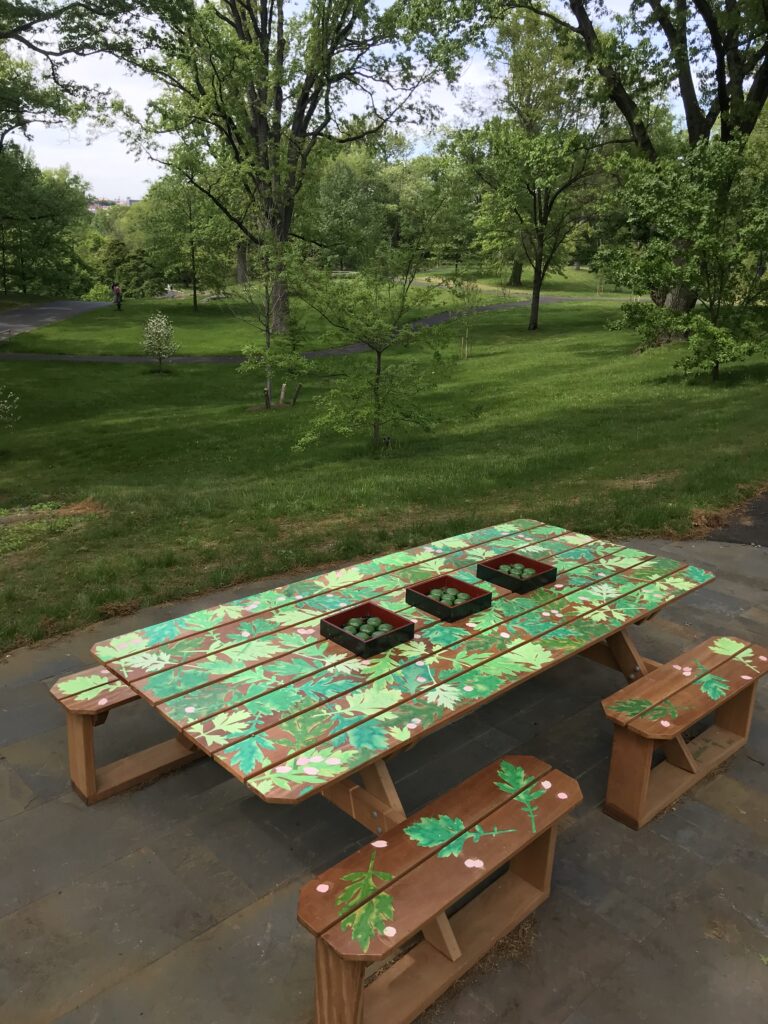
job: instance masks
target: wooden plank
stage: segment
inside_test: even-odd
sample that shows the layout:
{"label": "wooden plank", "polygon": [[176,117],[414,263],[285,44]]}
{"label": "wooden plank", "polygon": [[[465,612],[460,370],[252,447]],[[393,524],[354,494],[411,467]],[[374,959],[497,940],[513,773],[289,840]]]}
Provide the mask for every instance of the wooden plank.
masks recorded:
{"label": "wooden plank", "polygon": [[[636,716],[629,723],[629,729],[650,739],[665,740],[684,731],[728,701],[732,700],[739,692],[752,685],[768,670],[768,649],[755,645],[743,648],[735,657],[719,665],[716,670],[703,673],[656,707],[665,709],[663,717]],[[765,668],[761,670],[756,667],[760,655],[766,656]]]}
{"label": "wooden plank", "polygon": [[502,534],[536,528],[543,525],[534,520],[519,519],[508,523],[486,528],[371,559],[353,566],[331,571],[309,579],[301,580],[273,589],[141,629],[95,644],[91,652],[103,662],[137,653],[227,622],[233,622],[259,612],[271,611],[276,607],[360,580],[378,575],[389,568],[418,562],[423,554],[424,560],[437,554],[489,540]]}
{"label": "wooden plank", "polygon": [[[682,655],[673,663],[666,664],[648,674],[643,678],[623,688],[602,701],[603,710],[608,718],[621,725],[627,725],[638,715],[648,716],[658,706],[699,678],[718,669],[732,657],[732,653],[721,653],[714,645],[719,638],[710,638]],[[737,654],[746,648],[746,644],[733,638],[728,638]],[[660,710],[659,716],[664,717]]]}
{"label": "wooden plank", "polygon": [[[472,828],[484,817],[510,800],[520,791],[549,772],[551,767],[539,759],[527,756],[508,755],[493,762],[447,793],[437,798],[378,840],[359,849],[303,887],[299,896],[298,915],[300,922],[314,934],[318,935],[340,920],[345,906],[352,910],[357,904],[346,901],[341,909],[337,903],[346,876],[367,870],[373,853],[376,860],[376,870],[382,872],[379,877],[371,876],[372,893],[380,891],[387,883],[387,878],[399,878],[433,855],[435,850],[418,845],[409,838],[405,830],[426,818],[443,816],[444,846],[468,828]],[[518,769],[521,784],[511,792],[500,788],[498,783],[511,775],[508,769],[500,776],[503,764],[510,764]]]}
{"label": "wooden plank", "polygon": [[464,674],[459,688],[452,680],[350,729],[330,743],[313,748],[309,774],[302,754],[249,779],[248,786],[269,802],[298,802],[332,782],[444,726],[545,669],[551,667],[647,614],[652,608],[669,604],[704,584],[699,569],[689,568],[646,587],[548,634],[532,643],[527,643]]}
{"label": "wooden plank", "polygon": [[74,696],[65,698],[60,702],[67,711],[81,715],[100,716],[107,712],[140,699],[139,695],[128,685],[116,679],[115,681]]}
{"label": "wooden plank", "polygon": [[613,656],[619,668],[628,680],[633,680],[641,675],[645,675],[645,668],[643,659],[626,631],[621,631],[613,636],[606,639],[606,645]]}
{"label": "wooden plank", "polygon": [[93,803],[148,782],[162,775],[182,767],[200,758],[202,754],[198,749],[190,749],[181,741],[175,737],[151,747],[113,762],[96,770],[96,793],[86,802]]}
{"label": "wooden plank", "polygon": [[507,873],[453,915],[450,922],[462,951],[461,956],[453,962],[447,959],[427,942],[421,942],[399,958],[365,989],[364,1024],[409,1024],[417,1018],[489,951],[499,941],[546,900],[546,896],[512,872]]}
{"label": "wooden plank", "polygon": [[[453,842],[450,856],[433,856],[417,865],[405,874],[387,883],[385,888],[323,933],[323,941],[345,959],[373,962],[385,957],[420,931],[424,923],[448,908],[548,829],[582,800],[577,782],[558,771],[554,770],[482,819],[468,835],[462,850]],[[520,799],[530,791],[531,803],[525,805]],[[361,882],[353,879],[349,886],[359,889]],[[379,870],[375,863],[371,870]]]}
{"label": "wooden plank", "polygon": [[[319,620],[329,613],[372,599],[381,601],[387,595],[397,594],[399,604],[404,602],[404,595],[400,593],[406,585],[427,579],[436,574],[453,571],[457,565],[469,565],[489,555],[488,548],[474,546],[449,557],[444,556],[382,575],[364,583],[321,594],[270,613],[265,613],[172,642],[137,655],[110,662],[109,666],[114,672],[150,697],[154,694],[163,700],[181,691],[177,686],[172,692],[159,690],[159,682],[144,682],[160,673],[166,683],[175,667],[183,667],[186,677],[197,662],[214,656],[216,678],[246,667],[252,643],[261,641],[276,646],[274,657],[291,649],[300,649],[320,640]],[[295,643],[287,647],[283,630],[292,629]],[[520,550],[524,550],[530,539],[518,533]]]}
{"label": "wooden plank", "polygon": [[[202,748],[211,753],[351,690],[389,674],[396,669],[423,662],[427,657],[484,631],[579,589],[591,578],[597,583],[606,580],[609,570],[594,568],[586,575],[585,566],[559,577],[559,583],[524,595],[512,595],[503,590],[491,609],[462,622],[450,624],[440,622],[407,606],[391,610],[403,610],[416,622],[417,634],[413,640],[371,660],[333,655],[323,673],[318,670],[324,659],[319,655],[315,664],[317,674],[311,673],[310,653],[314,662],[317,646],[306,649],[286,660],[273,660],[254,675],[229,677],[231,682],[267,679],[264,685],[254,681],[248,699],[229,698],[225,707],[214,714],[201,714],[196,699],[208,691],[204,686],[188,693],[192,700],[177,698],[170,702],[160,702],[159,709],[176,727],[192,726],[189,733]],[[163,678],[156,675],[142,692],[151,699],[158,697],[157,682]],[[280,685],[292,687],[288,692],[276,693]],[[180,670],[195,673],[196,665]],[[296,683],[303,678],[307,681],[296,687]],[[307,671],[301,664],[307,658]]]}
{"label": "wooden plank", "polygon": [[[372,718],[391,712],[421,696],[429,703],[428,693],[452,682],[455,697],[463,686],[463,674],[486,665],[495,673],[498,657],[508,657],[523,646],[537,640],[545,643],[547,635],[570,623],[573,629],[602,607],[609,609],[602,614],[605,622],[611,618],[610,608],[616,600],[656,585],[629,580],[618,574],[605,582],[576,592],[514,619],[505,619],[499,626],[460,642],[369,683],[353,674],[345,691],[340,692],[338,687],[322,702],[322,688],[313,692],[312,707],[298,716],[296,702],[280,716],[278,724],[260,730],[249,738],[232,743],[229,722],[217,731],[215,721],[187,730],[191,738],[213,752],[217,760],[239,778],[248,778],[262,773],[294,756],[301,755]],[[404,722],[405,728],[413,718],[422,721],[422,713],[414,711]],[[611,632],[607,629],[598,629],[598,636]],[[542,588],[534,593],[544,595],[549,588]]]}
{"label": "wooden plank", "polygon": [[621,726],[615,725],[605,803],[604,809],[607,814],[633,827],[638,827],[637,823],[642,817],[647,801],[654,747],[652,743],[640,737]]}

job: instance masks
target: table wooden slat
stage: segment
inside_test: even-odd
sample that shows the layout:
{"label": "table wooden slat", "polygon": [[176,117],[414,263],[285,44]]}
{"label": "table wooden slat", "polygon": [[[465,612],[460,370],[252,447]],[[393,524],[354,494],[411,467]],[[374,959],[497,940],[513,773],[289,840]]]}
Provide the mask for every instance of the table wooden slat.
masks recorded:
{"label": "table wooden slat", "polygon": [[395,567],[410,564],[433,557],[438,554],[520,530],[533,529],[545,525],[535,520],[522,518],[510,522],[480,529],[402,551],[375,558],[351,567],[333,570],[315,577],[299,581],[207,609],[203,609],[156,625],[148,626],[94,645],[91,652],[100,660],[106,662],[131,655],[188,635],[194,634],[228,622],[234,622],[260,612],[269,611],[286,604],[375,575]]}
{"label": "table wooden slat", "polygon": [[611,635],[706,583],[711,575],[694,567],[688,567],[658,582],[645,585],[641,589],[536,640],[522,645],[464,674],[460,686],[448,681],[348,730],[329,743],[318,745],[256,775],[248,781],[248,786],[269,802],[296,802],[403,746],[453,721],[498,695]]}

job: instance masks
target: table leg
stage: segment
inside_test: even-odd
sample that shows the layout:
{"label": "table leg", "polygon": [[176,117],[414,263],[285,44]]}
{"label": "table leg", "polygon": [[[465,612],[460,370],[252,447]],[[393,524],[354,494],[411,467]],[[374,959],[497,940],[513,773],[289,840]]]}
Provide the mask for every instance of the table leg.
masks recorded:
{"label": "table leg", "polygon": [[626,631],[621,631],[581,652],[582,655],[606,666],[622,672],[629,683],[635,680],[659,667],[660,663],[641,655]]}

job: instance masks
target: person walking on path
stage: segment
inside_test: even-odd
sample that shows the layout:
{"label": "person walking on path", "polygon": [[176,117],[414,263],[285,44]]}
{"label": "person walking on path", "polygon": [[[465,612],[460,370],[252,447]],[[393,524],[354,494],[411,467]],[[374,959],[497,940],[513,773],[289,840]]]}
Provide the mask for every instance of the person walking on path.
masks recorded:
{"label": "person walking on path", "polygon": [[117,282],[113,282],[111,289],[112,290],[113,298],[117,311],[121,311],[122,301],[122,291],[120,286]]}

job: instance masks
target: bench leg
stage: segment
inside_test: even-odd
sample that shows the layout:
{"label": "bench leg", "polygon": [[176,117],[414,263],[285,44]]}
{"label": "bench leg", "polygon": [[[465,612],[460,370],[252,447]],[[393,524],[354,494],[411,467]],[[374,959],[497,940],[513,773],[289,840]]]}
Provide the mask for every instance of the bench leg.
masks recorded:
{"label": "bench leg", "polygon": [[203,751],[193,745],[184,737],[175,737],[101,767],[96,767],[94,745],[94,716],[81,715],[66,711],[69,768],[72,787],[84,801],[89,805],[153,779],[187,764],[204,756]]}
{"label": "bench leg", "polygon": [[654,747],[654,743],[617,724],[614,728],[608,783],[604,808],[606,813],[635,828],[641,827],[646,807]]}
{"label": "bench leg", "polygon": [[365,964],[363,962],[343,960],[319,937],[316,942],[316,963],[315,1024],[362,1024]]}
{"label": "bench leg", "polygon": [[97,789],[93,734],[94,724],[92,718],[67,712],[66,718],[69,768],[72,786],[87,804],[96,800]]}
{"label": "bench leg", "polygon": [[746,740],[749,734],[753,713],[757,689],[756,681],[718,708],[715,714],[715,721],[717,726]]}
{"label": "bench leg", "polygon": [[550,895],[557,831],[557,825],[552,825],[547,831],[541,834],[513,859],[510,863],[510,870],[542,893],[546,898]]}

